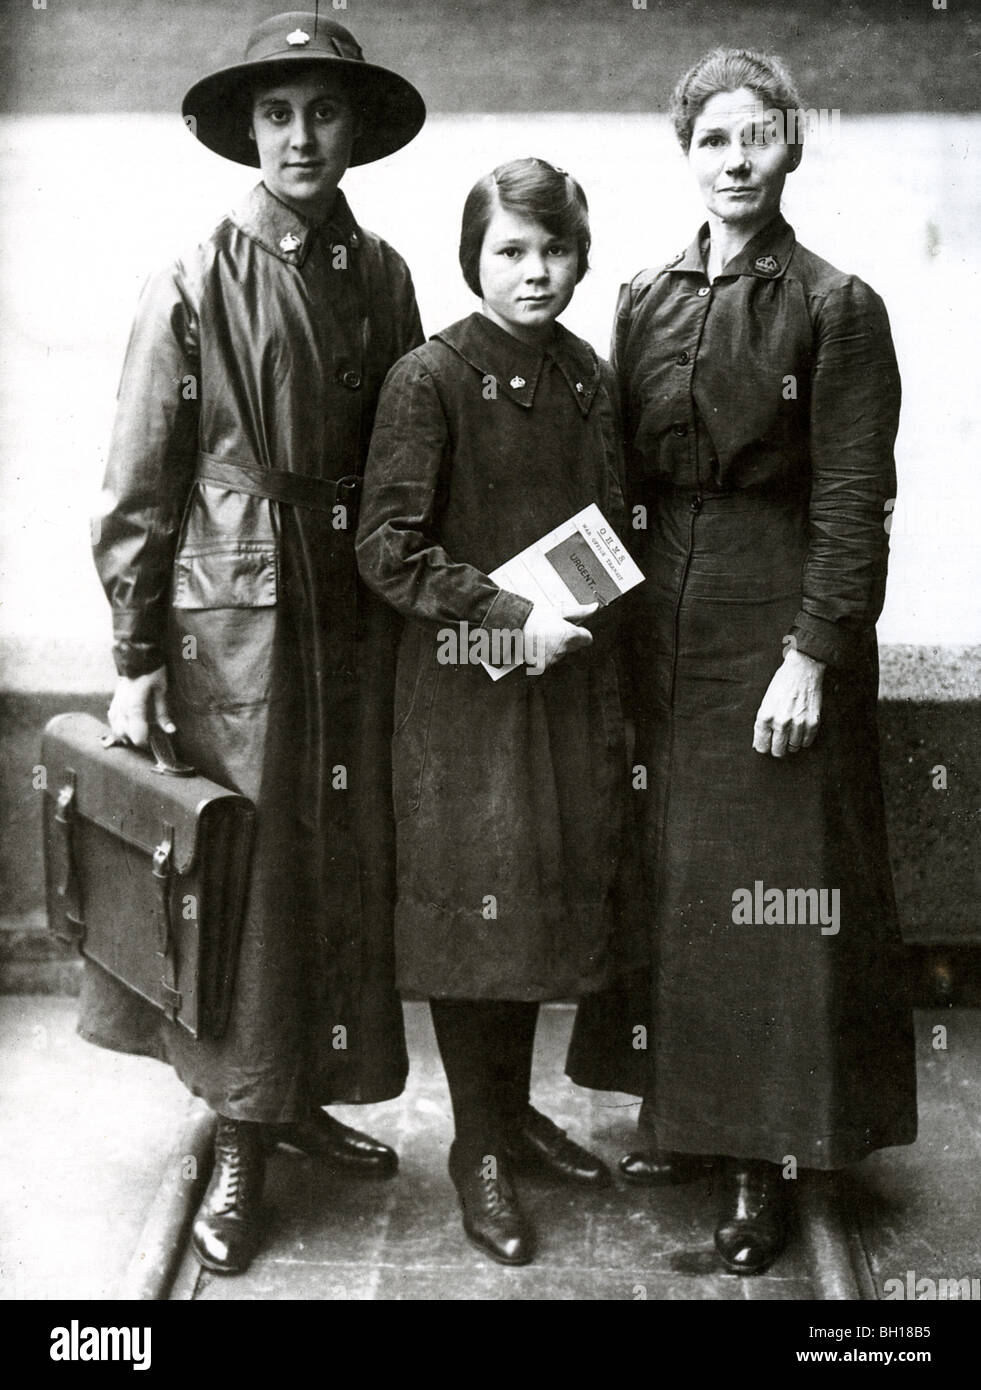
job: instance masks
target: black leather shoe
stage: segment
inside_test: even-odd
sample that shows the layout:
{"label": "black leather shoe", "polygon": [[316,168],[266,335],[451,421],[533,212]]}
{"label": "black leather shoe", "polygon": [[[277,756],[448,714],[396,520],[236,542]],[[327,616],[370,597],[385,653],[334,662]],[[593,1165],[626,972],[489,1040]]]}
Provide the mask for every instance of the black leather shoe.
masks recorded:
{"label": "black leather shoe", "polygon": [[317,1109],[310,1119],[276,1127],[272,1131],[276,1142],[295,1148],[311,1156],[325,1160],[337,1168],[353,1176],[368,1178],[391,1178],[398,1171],[398,1155],[392,1148],[344,1124],[323,1110]]}
{"label": "black leather shoe", "polygon": [[770,1266],[783,1249],[786,1237],[787,1191],[779,1166],[768,1161],[730,1161],[725,1173],[725,1206],[715,1234],[715,1245],[727,1270],[740,1275],[760,1274]]}
{"label": "black leather shoe", "polygon": [[620,1172],[628,1183],[638,1185],[661,1186],[689,1183],[702,1177],[711,1165],[711,1160],[702,1156],[650,1149],[628,1153],[619,1162]]}
{"label": "black leather shoe", "polygon": [[497,1157],[495,1176],[487,1176],[489,1154],[465,1158],[455,1142],[451,1147],[449,1158],[449,1172],[457,1191],[462,1211],[464,1232],[473,1246],[499,1263],[515,1266],[530,1263],[534,1253],[534,1233],[521,1208],[504,1158]]}
{"label": "black leather shoe", "polygon": [[547,1173],[570,1183],[598,1187],[610,1185],[611,1177],[609,1170],[600,1159],[567,1137],[567,1133],[547,1117],[529,1105],[519,1124],[511,1133],[510,1152],[516,1168]]}
{"label": "black leather shoe", "polygon": [[265,1156],[260,1125],[235,1121],[219,1116],[215,1140],[215,1162],[209,1186],[193,1223],[191,1242],[195,1257],[208,1269],[221,1273],[239,1273],[247,1269],[257,1251],[261,1229],[261,1198],[265,1172]]}

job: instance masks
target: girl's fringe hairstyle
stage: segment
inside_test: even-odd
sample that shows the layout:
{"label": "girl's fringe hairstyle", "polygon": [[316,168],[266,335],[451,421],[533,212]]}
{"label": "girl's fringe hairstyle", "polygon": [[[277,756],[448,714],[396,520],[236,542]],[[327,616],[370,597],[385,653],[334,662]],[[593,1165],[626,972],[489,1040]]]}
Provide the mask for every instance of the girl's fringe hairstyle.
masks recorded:
{"label": "girl's fringe hairstyle", "polygon": [[556,239],[575,241],[578,255],[577,284],[588,270],[588,255],[591,244],[587,200],[581,187],[571,175],[542,159],[530,157],[502,164],[475,184],[468,195],[463,212],[459,257],[465,281],[476,296],[482,295],[479,279],[479,258],[488,226],[497,205],[535,219]]}

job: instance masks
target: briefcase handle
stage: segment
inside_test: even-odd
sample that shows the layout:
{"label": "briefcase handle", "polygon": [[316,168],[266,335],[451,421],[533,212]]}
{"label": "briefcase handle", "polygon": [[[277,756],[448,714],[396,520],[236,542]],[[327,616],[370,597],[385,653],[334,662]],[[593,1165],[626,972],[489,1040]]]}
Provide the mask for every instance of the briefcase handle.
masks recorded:
{"label": "briefcase handle", "polygon": [[[149,732],[150,750],[155,761],[151,771],[165,776],[188,777],[196,775],[196,770],[194,766],[185,762],[177,755],[171,735],[158,724],[151,724]],[[129,739],[108,734],[101,737],[101,743],[107,749],[116,746],[133,747]]]}

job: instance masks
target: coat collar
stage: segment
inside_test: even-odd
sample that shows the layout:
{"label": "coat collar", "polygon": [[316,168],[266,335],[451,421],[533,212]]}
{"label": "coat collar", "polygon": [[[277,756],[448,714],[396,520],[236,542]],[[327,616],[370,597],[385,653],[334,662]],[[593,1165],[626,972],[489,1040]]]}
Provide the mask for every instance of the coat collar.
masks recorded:
{"label": "coat collar", "polygon": [[241,231],[277,258],[289,264],[302,266],[318,236],[325,235],[332,241],[343,242],[355,249],[360,245],[361,234],[343,192],[338,190],[331,216],[323,223],[314,225],[273,194],[260,182],[252,190],[244,206],[232,214],[232,220]]}
{"label": "coat collar", "polygon": [[[764,279],[776,279],[782,277],[788,268],[796,243],[795,232],[779,213],[775,218],[757,233],[747,244],[725,267],[722,273],[724,277],[746,275]],[[666,268],[672,272],[694,272],[705,275],[705,254],[709,233],[707,222],[702,227],[686,251]]]}
{"label": "coat collar", "polygon": [[554,360],[584,416],[588,414],[599,386],[600,378],[599,360],[589,345],[557,323],[551,340],[541,348],[517,340],[482,313],[477,312],[433,336],[448,345],[481,375],[494,377],[498,389],[520,405],[531,409],[546,359]]}

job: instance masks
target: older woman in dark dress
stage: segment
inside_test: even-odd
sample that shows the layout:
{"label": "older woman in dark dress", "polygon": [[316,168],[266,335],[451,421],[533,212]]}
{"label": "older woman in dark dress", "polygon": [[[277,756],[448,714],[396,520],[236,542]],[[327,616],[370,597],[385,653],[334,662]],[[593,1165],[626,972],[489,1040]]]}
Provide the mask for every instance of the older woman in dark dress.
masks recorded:
{"label": "older woman in dark dress", "polygon": [[724,1157],[725,1203],[715,1241],[726,1268],[745,1275],[767,1268],[784,1244],[787,1182],[804,1168],[836,1169],[882,1146],[912,1142],[916,1129],[913,1041],[887,853],[876,731],[877,665],[875,626],[884,595],[900,386],[886,311],[871,288],[804,249],[779,211],[783,185],[802,157],[798,94],[780,61],[748,51],[717,50],[687,73],[675,91],[673,122],[708,209],[708,220],[687,250],[664,268],[644,271],[622,290],[612,349],[622,393],[639,561],[649,581],[638,591],[633,652],[639,751],[649,781],[641,815],[653,958],[651,993],[582,1005],[570,1053],[569,1073],[580,1084],[641,1094],[645,1148],[620,1164],[632,1182],[671,1182],[698,1175],[707,1157]]}

